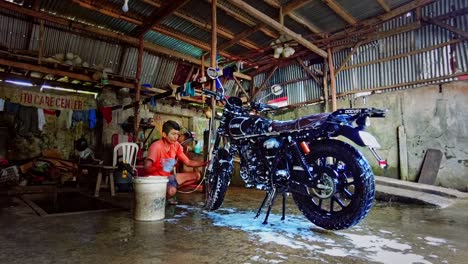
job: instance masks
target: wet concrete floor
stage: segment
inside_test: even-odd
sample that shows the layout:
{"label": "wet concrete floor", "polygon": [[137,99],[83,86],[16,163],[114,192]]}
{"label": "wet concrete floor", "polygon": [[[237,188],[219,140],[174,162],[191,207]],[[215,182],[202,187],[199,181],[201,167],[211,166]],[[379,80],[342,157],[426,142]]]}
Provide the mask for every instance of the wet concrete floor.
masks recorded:
{"label": "wet concrete floor", "polygon": [[[207,212],[202,209],[203,194],[178,195],[179,205],[166,207],[166,217],[164,221],[140,222],[132,220],[131,209],[118,211],[43,217],[35,215],[31,209],[15,198],[0,207],[0,263],[434,263],[467,263],[468,255],[468,200],[461,200],[453,206],[443,209],[413,205],[390,204],[377,202],[368,217],[355,227],[341,231],[329,231],[316,227],[302,216],[290,198],[285,222],[280,220],[280,203],[277,204],[268,225],[261,225],[263,218],[253,219],[255,213],[263,198],[263,192],[237,187],[229,188],[224,205],[217,211]],[[128,207],[131,203],[131,196],[118,193],[117,200]]]}

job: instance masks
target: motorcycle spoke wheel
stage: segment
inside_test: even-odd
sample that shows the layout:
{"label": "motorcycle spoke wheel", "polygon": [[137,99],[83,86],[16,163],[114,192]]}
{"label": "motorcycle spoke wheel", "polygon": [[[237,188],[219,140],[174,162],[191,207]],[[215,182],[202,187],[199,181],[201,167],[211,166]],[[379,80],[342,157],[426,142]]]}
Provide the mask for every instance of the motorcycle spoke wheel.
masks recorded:
{"label": "motorcycle spoke wheel", "polygon": [[233,168],[232,157],[227,150],[223,149],[219,149],[216,154],[213,158],[212,163],[212,168],[209,170],[207,170],[206,191],[206,195],[205,208],[208,210],[216,210],[222,205],[228,185],[229,185]]}
{"label": "motorcycle spoke wheel", "polygon": [[338,230],[347,228],[356,224],[364,218],[368,213],[373,204],[375,189],[373,175],[370,166],[367,161],[361,153],[349,144],[336,140],[324,140],[311,143],[310,145],[314,147],[310,154],[306,156],[306,160],[313,168],[313,175],[318,180],[316,186],[307,188],[305,192],[299,193],[293,193],[293,197],[298,207],[309,220],[315,224],[326,229]]}

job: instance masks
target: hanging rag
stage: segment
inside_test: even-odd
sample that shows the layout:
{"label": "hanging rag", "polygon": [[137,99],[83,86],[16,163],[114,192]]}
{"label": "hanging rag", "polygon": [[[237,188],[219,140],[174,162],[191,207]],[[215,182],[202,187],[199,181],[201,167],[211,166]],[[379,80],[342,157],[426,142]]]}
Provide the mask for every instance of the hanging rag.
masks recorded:
{"label": "hanging rag", "polygon": [[21,136],[31,136],[32,134],[36,134],[39,132],[38,127],[38,112],[36,107],[26,106],[20,106],[18,110],[17,121],[18,127],[17,125],[18,134]]}
{"label": "hanging rag", "polygon": [[56,110],[43,109],[43,113],[49,115],[54,115],[55,117],[56,113]]}
{"label": "hanging rag", "polygon": [[37,109],[38,121],[38,129],[41,131],[43,131],[43,128],[46,123],[44,112],[44,110],[40,108]]}
{"label": "hanging rag", "polygon": [[4,111],[4,108],[5,100],[0,98],[0,111]]}
{"label": "hanging rag", "polygon": [[7,112],[16,114],[17,113],[18,113],[20,106],[20,105],[16,103],[12,103],[9,101],[5,101],[4,110]]}
{"label": "hanging rag", "polygon": [[65,118],[66,126],[67,129],[70,129],[72,125],[72,120],[73,110],[67,109],[66,110],[62,110],[63,113]]}
{"label": "hanging rag", "polygon": [[99,111],[100,111],[107,124],[111,123],[112,119],[112,108],[110,107],[99,107]]}
{"label": "hanging rag", "polygon": [[92,129],[96,126],[97,119],[96,116],[96,110],[94,109],[90,109],[88,114],[89,128]]}

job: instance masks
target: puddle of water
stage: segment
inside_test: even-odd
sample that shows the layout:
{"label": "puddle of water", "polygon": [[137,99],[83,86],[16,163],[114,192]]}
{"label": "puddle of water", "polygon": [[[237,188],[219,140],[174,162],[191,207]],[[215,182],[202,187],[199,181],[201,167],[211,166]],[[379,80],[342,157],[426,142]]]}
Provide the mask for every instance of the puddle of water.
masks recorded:
{"label": "puddle of water", "polygon": [[[166,222],[176,223],[189,214],[200,211],[212,221],[212,225],[230,230],[245,232],[255,249],[257,254],[251,257],[250,261],[274,263],[288,262],[288,257],[280,252],[274,253],[267,250],[271,244],[300,253],[302,257],[317,260],[321,259],[320,255],[331,257],[338,257],[362,259],[366,259],[370,262],[385,263],[420,263],[424,264],[437,263],[444,263],[437,259],[437,255],[426,255],[424,252],[432,252],[442,245],[453,248],[448,241],[442,238],[427,236],[418,239],[419,245],[408,242],[406,237],[388,230],[382,229],[376,232],[359,225],[345,231],[328,231],[315,226],[302,216],[298,215],[288,215],[285,221],[280,220],[281,214],[271,214],[268,225],[262,225],[263,218],[254,219],[255,211],[244,211],[231,208],[223,208],[211,212],[203,211],[199,208],[188,206],[176,206],[181,210]],[[420,246],[424,249],[422,254]]]}
{"label": "puddle of water", "polygon": [[77,192],[57,192],[59,193],[37,194],[32,194],[22,195],[22,199],[37,213],[42,216],[84,212],[97,211],[105,211],[119,208],[111,204],[90,196]]}

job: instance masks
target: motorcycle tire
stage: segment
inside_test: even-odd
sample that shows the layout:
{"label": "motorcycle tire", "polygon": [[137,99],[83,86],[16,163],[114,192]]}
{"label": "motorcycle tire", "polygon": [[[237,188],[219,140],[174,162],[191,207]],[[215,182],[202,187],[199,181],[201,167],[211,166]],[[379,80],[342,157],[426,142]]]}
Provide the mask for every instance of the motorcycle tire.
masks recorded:
{"label": "motorcycle tire", "polygon": [[207,171],[206,180],[206,197],[205,208],[210,211],[218,209],[222,204],[224,200],[226,191],[229,185],[233,169],[233,159],[231,154],[225,149],[221,148],[217,152],[212,161],[212,169]]}
{"label": "motorcycle tire", "polygon": [[369,212],[373,204],[375,193],[374,175],[368,162],[362,154],[352,146],[342,141],[328,139],[319,141],[310,142],[311,152],[305,158],[309,165],[313,167],[315,177],[322,177],[321,184],[327,186],[326,181],[330,184],[334,191],[329,194],[325,194],[317,189],[308,187],[305,192],[293,192],[292,195],[295,202],[299,209],[307,219],[316,225],[325,229],[334,230],[339,230],[348,228],[360,222]]}

